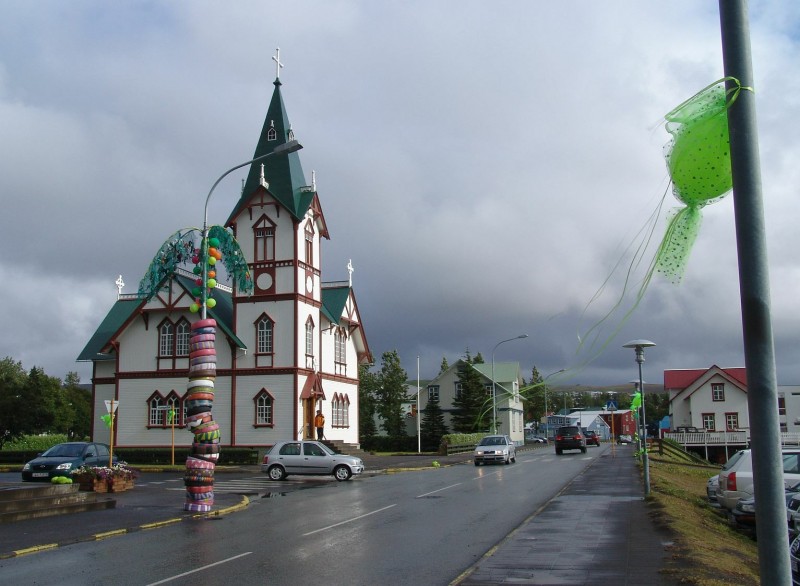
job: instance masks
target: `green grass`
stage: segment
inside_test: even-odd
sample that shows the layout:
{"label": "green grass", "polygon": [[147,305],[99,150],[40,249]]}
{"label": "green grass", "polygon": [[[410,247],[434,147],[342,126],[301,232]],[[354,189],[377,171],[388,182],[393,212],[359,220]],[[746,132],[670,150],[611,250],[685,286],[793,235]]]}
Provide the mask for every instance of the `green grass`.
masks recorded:
{"label": "green grass", "polygon": [[719,471],[719,467],[688,465],[654,455],[650,460],[651,493],[648,502],[652,519],[657,523],[668,528],[673,534],[674,544],[671,548],[672,558],[666,573],[680,583],[698,586],[760,586],[757,546],[756,542],[728,525],[726,518],[708,503],[706,496],[706,481]]}

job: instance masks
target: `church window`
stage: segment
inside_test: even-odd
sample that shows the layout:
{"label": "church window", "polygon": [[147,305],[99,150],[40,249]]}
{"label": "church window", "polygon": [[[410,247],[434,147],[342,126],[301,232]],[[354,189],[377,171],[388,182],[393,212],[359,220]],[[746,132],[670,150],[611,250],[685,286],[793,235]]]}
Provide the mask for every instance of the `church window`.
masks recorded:
{"label": "church window", "polygon": [[262,389],[256,396],[254,399],[255,407],[255,426],[270,426],[274,425],[274,398],[266,389]]}
{"label": "church window", "polygon": [[336,374],[346,374],[346,336],[344,332],[340,327],[334,332],[334,355],[336,370]]}
{"label": "church window", "polygon": [[163,396],[157,391],[147,400],[148,410],[148,427],[163,427],[165,424],[165,401]]}
{"label": "church window", "polygon": [[305,261],[309,266],[313,266],[314,261],[314,257],[313,253],[314,249],[314,232],[313,227],[310,221],[306,223],[305,232]]}
{"label": "church window", "polygon": [[267,218],[262,218],[254,227],[255,261],[270,261],[275,259],[275,227],[271,224]]}
{"label": "church window", "polygon": [[341,425],[344,427],[349,427],[349,411],[350,403],[349,399],[347,395],[345,395],[341,403],[342,407]]}
{"label": "church window", "polygon": [[332,417],[332,427],[339,427],[340,425],[339,418],[340,414],[339,399],[338,393],[334,395],[331,403]]}
{"label": "church window", "polygon": [[307,356],[314,356],[314,325],[313,320],[309,317],[305,325],[305,352]]}
{"label": "church window", "polygon": [[172,323],[168,321],[164,321],[159,328],[159,356],[173,356],[174,332],[174,327]]}
{"label": "church window", "polygon": [[277,136],[276,129],[275,131],[274,125],[274,121],[270,121],[270,128],[268,129],[267,136],[268,141],[272,141],[276,140]]}
{"label": "church window", "polygon": [[182,407],[182,401],[175,391],[173,391],[166,397],[166,411],[167,415],[165,419],[165,425],[169,427],[173,425],[177,427],[182,426],[185,419]]}
{"label": "church window", "polygon": [[257,354],[273,354],[273,343],[274,323],[268,316],[264,315],[256,322],[257,332]]}
{"label": "church window", "polygon": [[176,326],[176,347],[175,356],[189,356],[190,340],[190,325],[188,321],[184,319],[181,319]]}

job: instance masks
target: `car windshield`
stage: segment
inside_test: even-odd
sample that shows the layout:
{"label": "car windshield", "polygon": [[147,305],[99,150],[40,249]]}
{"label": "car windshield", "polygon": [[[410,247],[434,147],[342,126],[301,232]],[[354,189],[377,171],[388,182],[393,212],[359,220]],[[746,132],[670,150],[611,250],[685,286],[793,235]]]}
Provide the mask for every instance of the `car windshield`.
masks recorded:
{"label": "car windshield", "polygon": [[85,446],[81,444],[59,444],[49,449],[42,454],[43,457],[79,457],[82,453]]}
{"label": "car windshield", "polygon": [[483,438],[478,445],[485,446],[505,445],[505,441],[503,437],[495,436],[489,436]]}
{"label": "car windshield", "polygon": [[746,451],[738,451],[733,455],[723,467],[722,470],[728,471],[732,467],[742,458]]}

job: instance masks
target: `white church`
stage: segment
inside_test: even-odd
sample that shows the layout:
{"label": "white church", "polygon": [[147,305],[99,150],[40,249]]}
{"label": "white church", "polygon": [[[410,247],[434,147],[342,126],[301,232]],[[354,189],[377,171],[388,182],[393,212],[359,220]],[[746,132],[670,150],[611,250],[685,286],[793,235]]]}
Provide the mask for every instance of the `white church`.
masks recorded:
{"label": "white church", "polygon": [[[359,444],[358,405],[358,365],[372,361],[352,287],[352,265],[348,261],[349,281],[328,283],[322,281],[321,244],[330,237],[314,180],[306,182],[297,151],[263,158],[251,166],[240,197],[224,225],[240,244],[252,282],[251,294],[245,294],[234,279],[232,286],[217,285],[212,292],[216,305],[207,312],[217,323],[215,396],[212,416],[220,427],[222,447],[267,447],[280,440],[314,437],[313,418],[319,408],[325,416],[325,439],[352,445]],[[121,294],[122,280],[117,281],[121,293],[77,359],[92,362],[93,438],[108,442],[109,430],[100,418],[109,400],[118,405],[113,432],[115,447],[170,447],[174,431],[175,446],[191,446],[193,437],[186,427],[186,410],[183,404],[188,381],[190,325],[200,317],[188,309],[195,300],[195,275],[179,266],[154,285],[154,294]],[[253,160],[295,139],[282,101],[279,58],[274,57],[277,73],[275,87]]]}

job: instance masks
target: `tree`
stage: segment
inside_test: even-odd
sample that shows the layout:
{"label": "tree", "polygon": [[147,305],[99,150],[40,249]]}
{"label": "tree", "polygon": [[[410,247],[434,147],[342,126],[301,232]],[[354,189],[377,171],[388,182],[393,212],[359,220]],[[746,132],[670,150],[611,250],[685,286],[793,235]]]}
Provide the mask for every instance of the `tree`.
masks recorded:
{"label": "tree", "polygon": [[376,398],[379,387],[379,381],[377,375],[370,371],[370,365],[362,364],[359,367],[359,428],[361,441],[375,436],[377,432],[374,417],[376,410]]}
{"label": "tree", "polygon": [[449,365],[447,360],[446,357],[443,357],[442,360],[439,373],[440,375],[449,369]]}
{"label": "tree", "polygon": [[485,363],[485,362],[480,352],[479,351],[472,361],[472,364],[481,364]]}
{"label": "tree", "polygon": [[27,377],[21,363],[13,361],[10,357],[6,357],[0,363],[0,449],[5,443],[25,434],[22,415],[24,407],[21,399],[23,390]]}
{"label": "tree", "polygon": [[[539,422],[546,415],[545,410],[545,402],[546,386],[536,366],[534,364],[532,371],[530,382],[524,388],[523,397],[524,401],[525,421],[530,422]],[[547,407],[551,407],[548,402]]]}
{"label": "tree", "polygon": [[434,396],[429,399],[424,410],[422,412],[422,417],[420,425],[420,430],[421,436],[420,440],[422,449],[426,451],[433,451],[437,450],[440,444],[442,436],[448,434],[449,430],[445,422],[444,414],[440,407],[438,396]]}
{"label": "tree", "polygon": [[382,427],[390,437],[397,438],[406,437],[405,422],[402,405],[406,398],[406,387],[407,373],[401,366],[397,350],[383,352],[381,370],[379,376],[379,387],[376,394],[377,398],[377,411],[382,420]]}
{"label": "tree", "polygon": [[80,386],[80,379],[76,372],[69,372],[66,377],[64,386],[62,390],[62,394],[71,414],[70,420],[66,423],[64,431],[70,439],[80,441],[91,436],[91,416],[92,404],[91,393]]}
{"label": "tree", "polygon": [[460,389],[453,401],[454,411],[452,415],[453,429],[456,433],[473,433],[487,430],[491,428],[492,412],[492,395],[487,394],[485,384],[482,376],[473,366],[474,360],[467,349],[464,359],[458,363],[458,375]]}

